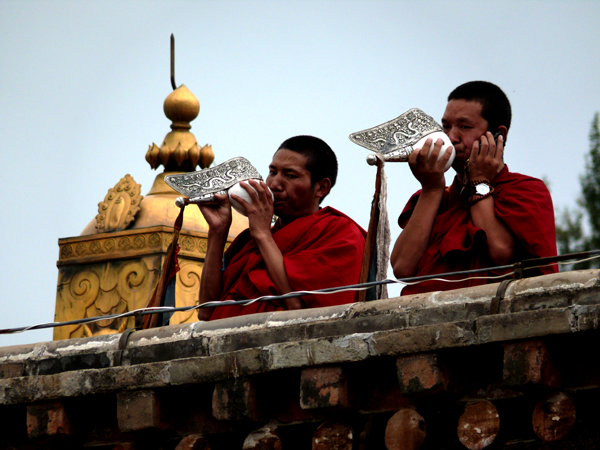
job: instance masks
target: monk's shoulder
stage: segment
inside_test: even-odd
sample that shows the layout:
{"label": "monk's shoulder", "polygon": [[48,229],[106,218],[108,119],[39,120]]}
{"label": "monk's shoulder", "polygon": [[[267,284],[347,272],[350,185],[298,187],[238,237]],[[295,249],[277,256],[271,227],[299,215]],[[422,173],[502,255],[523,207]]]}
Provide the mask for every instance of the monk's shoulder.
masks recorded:
{"label": "monk's shoulder", "polygon": [[319,212],[324,222],[338,230],[342,228],[348,233],[350,233],[362,238],[363,240],[366,236],[366,231],[357,223],[351,218],[337,209],[328,206],[319,210]]}
{"label": "monk's shoulder", "polygon": [[527,175],[515,172],[506,171],[506,173],[502,173],[498,178],[496,189],[513,192],[518,195],[520,193],[524,195],[531,195],[533,192],[539,195],[550,196],[549,190],[543,180]]}

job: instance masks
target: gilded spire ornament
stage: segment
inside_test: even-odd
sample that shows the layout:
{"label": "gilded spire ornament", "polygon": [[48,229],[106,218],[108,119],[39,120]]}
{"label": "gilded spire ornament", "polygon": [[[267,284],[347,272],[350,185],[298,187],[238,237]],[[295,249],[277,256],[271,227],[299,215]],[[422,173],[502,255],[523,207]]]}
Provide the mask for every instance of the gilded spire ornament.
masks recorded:
{"label": "gilded spire ornament", "polygon": [[210,145],[200,148],[193,133],[190,132],[191,126],[190,122],[198,116],[200,109],[200,103],[193,93],[183,84],[176,88],[174,73],[174,38],[171,34],[171,83],[174,90],[165,99],[163,107],[166,117],[172,121],[171,127],[172,131],[167,134],[160,148],[154,143],[150,146],[146,154],[146,158],[152,169],[156,169],[162,164],[165,168],[165,172],[176,171],[195,171],[198,163],[202,169],[208,168],[214,160],[214,154]]}
{"label": "gilded spire ornament", "polygon": [[[191,122],[199,115],[200,102],[185,85],[176,86],[174,76],[174,44],[171,36],[171,83],[173,90],[164,101],[164,114],[172,121],[171,128],[160,147],[152,143],[145,157],[153,169],[164,166],[164,172],[157,174],[152,186],[145,196],[141,196],[141,187],[129,174],[121,179],[98,205],[98,213],[79,236],[59,239],[58,277],[55,316],[56,322],[68,322],[76,319],[108,317],[86,325],[72,324],[54,328],[54,340],[119,333],[136,325],[133,317],[123,317],[119,314],[146,307],[160,278],[162,266],[173,238],[174,222],[180,211],[175,202],[179,194],[165,183],[165,176],[196,171],[198,165],[203,169],[208,168],[215,158],[210,144],[201,148],[191,132]],[[180,232],[178,260],[180,269],[176,276],[175,291],[175,306],[194,306],[198,301],[201,274],[207,247],[208,224],[198,208],[187,208]],[[228,237],[229,243],[249,225],[246,218],[235,212]],[[170,319],[170,324],[188,323],[198,320],[194,310],[177,311]]]}

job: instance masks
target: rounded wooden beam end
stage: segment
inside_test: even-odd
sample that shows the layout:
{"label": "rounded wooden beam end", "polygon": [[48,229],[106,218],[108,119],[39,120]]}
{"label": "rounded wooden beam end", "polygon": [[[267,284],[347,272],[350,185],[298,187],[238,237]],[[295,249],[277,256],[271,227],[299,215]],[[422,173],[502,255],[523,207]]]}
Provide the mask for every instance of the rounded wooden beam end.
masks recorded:
{"label": "rounded wooden beam end", "polygon": [[573,401],[565,394],[561,392],[549,397],[543,401],[538,403],[534,409],[532,420],[532,424],[535,434],[541,439],[547,442],[559,440],[566,436],[570,432],[574,425],[576,420],[576,410]]}
{"label": "rounded wooden beam end", "polygon": [[467,448],[471,450],[480,450],[485,448],[491,444],[498,435],[500,422],[498,412],[495,406],[488,401],[482,400],[467,405],[464,412],[460,418],[458,423],[457,432],[460,442]]}
{"label": "rounded wooden beam end", "polygon": [[425,422],[422,416],[413,409],[406,408],[398,411],[389,419],[385,432],[385,445],[388,450],[418,450],[422,445],[426,436],[426,431]]}
{"label": "rounded wooden beam end", "polygon": [[337,422],[329,422],[327,421],[319,426],[313,435],[312,446],[312,450],[327,450],[331,449],[348,450],[352,450],[353,446],[353,431],[352,427],[346,424]]}

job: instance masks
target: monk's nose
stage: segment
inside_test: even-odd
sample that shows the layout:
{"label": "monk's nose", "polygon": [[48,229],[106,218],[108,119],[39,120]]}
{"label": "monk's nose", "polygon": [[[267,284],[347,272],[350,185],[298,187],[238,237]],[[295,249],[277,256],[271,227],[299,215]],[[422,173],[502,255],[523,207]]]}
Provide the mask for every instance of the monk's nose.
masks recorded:
{"label": "monk's nose", "polygon": [[453,145],[458,143],[459,141],[458,132],[455,127],[450,128],[452,129],[446,131],[446,133],[450,140]]}
{"label": "monk's nose", "polygon": [[267,179],[267,186],[272,190],[279,190],[281,187],[280,179],[281,175],[277,174],[272,176]]}

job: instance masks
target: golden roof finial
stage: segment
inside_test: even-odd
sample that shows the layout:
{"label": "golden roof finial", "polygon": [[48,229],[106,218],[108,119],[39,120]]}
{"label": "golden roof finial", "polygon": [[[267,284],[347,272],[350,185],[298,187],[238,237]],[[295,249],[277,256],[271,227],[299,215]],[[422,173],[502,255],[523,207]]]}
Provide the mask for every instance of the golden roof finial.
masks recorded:
{"label": "golden roof finial", "polygon": [[172,131],[168,133],[160,147],[153,143],[149,148],[146,155],[146,159],[152,168],[156,169],[162,164],[165,168],[165,172],[176,171],[195,171],[198,164],[204,169],[210,166],[214,160],[214,154],[210,145],[206,145],[200,149],[195,137],[190,131],[192,121],[198,116],[200,108],[199,101],[191,91],[183,84],[176,89],[174,70],[174,37],[172,33],[171,38],[171,84],[174,90],[167,97],[164,102],[164,113],[172,122],[171,127]]}

